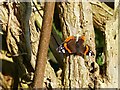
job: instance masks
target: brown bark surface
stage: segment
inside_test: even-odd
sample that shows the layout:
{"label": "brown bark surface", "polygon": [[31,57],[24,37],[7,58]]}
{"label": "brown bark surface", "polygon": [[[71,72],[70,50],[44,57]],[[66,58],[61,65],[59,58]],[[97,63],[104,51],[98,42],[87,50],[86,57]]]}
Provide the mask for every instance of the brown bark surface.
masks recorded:
{"label": "brown bark surface", "polygon": [[[96,28],[101,31],[104,35],[104,36],[100,38],[104,38],[104,47],[103,45],[104,50],[103,53],[104,65],[101,70],[101,67],[95,62],[97,62],[95,58],[89,57],[87,59],[83,59],[77,56],[71,56],[66,58],[64,64],[65,67],[63,72],[64,74],[64,79],[63,81],[64,87],[69,87],[74,88],[72,87],[85,88],[89,88],[87,87],[96,88],[114,88],[118,87],[117,79],[118,79],[118,64],[117,66],[118,60],[118,42],[117,38],[118,30],[117,26],[118,20],[113,17],[115,17],[113,11],[113,10],[103,3],[98,2],[94,1],[89,2],[82,2],[78,3],[74,2],[74,3],[69,2],[67,3],[63,3],[59,4],[59,10],[61,14],[60,16],[61,20],[61,25],[63,32],[65,38],[72,35],[77,35],[77,33],[80,37],[84,32],[86,36],[86,43],[90,45],[91,46],[93,51],[96,52],[95,49],[95,33],[94,29]],[[116,75],[112,73],[116,73],[117,75]],[[93,24],[94,26],[95,28],[93,28]]]}
{"label": "brown bark surface", "polygon": [[[93,26],[92,17],[91,6],[89,2],[79,2],[71,3],[73,2],[69,2],[67,3],[60,3],[59,8],[61,15],[60,14],[61,24],[63,26],[61,26],[64,33],[65,39],[67,36],[76,35],[74,36],[79,35],[79,36],[83,35],[84,32],[87,40],[86,43],[89,43],[91,46],[93,51],[95,52],[95,43],[94,39],[95,35],[94,34],[94,30]],[[84,59],[80,56],[74,56],[70,55],[72,56],[66,58],[64,64],[64,69],[63,74],[64,72],[64,78],[63,83],[65,88],[75,88],[73,87],[80,88],[88,88],[89,86],[93,88],[94,86],[94,81],[95,83],[94,77],[95,79],[94,73],[90,73],[90,70],[94,69],[95,66],[91,66],[91,64],[96,64],[95,59],[95,57],[89,57],[85,59]],[[93,82],[92,80],[93,78]]]}
{"label": "brown bark surface", "polygon": [[[118,5],[118,0],[115,3],[114,10],[106,5],[105,3],[102,3],[97,0],[87,1],[83,0],[80,2],[74,2],[70,0],[67,2],[57,2],[55,6],[55,11],[54,17],[56,14],[58,27],[61,29],[63,36],[63,40],[72,35],[79,36],[85,34],[86,38],[86,44],[89,44],[91,48],[94,52],[96,56],[90,57],[84,57],[71,55],[67,56],[57,53],[56,48],[62,43],[57,31],[52,25],[52,33],[50,38],[50,30],[52,21],[43,27],[42,21],[47,21],[47,24],[50,18],[49,19],[43,18],[43,14],[45,9],[44,7],[45,3],[39,3],[35,2],[31,9],[31,3],[27,3],[21,2],[23,3],[14,2],[0,3],[0,39],[2,39],[2,49],[0,45],[0,59],[2,62],[1,69],[2,67],[2,72],[0,72],[0,85],[5,88],[17,87],[18,83],[21,88],[28,88],[33,81],[31,81],[33,76],[30,72],[34,73],[35,68],[39,73],[35,80],[41,81],[41,86],[39,82],[37,87],[43,87],[48,89],[55,88],[114,88],[118,88],[118,67],[120,63],[118,61],[118,32],[119,28],[118,17],[119,19],[118,12],[120,8]],[[97,56],[98,52],[97,48],[102,48],[101,57],[99,57],[103,59],[102,65],[98,63],[98,59]],[[52,17],[52,13],[50,9],[48,12],[47,16]],[[49,42],[49,37],[50,39],[50,43],[49,48],[51,52],[47,54],[48,46]],[[55,63],[54,65],[58,64],[58,68],[53,66],[50,62],[50,60]],[[42,34],[46,28],[48,31],[43,36]],[[41,58],[41,61],[36,63],[37,58]],[[38,56],[38,50],[42,50],[41,51]],[[39,44],[42,48],[38,49]],[[55,27],[57,26],[55,21],[54,23]],[[37,63],[37,68],[34,67]],[[59,69],[56,71],[54,70],[57,68]],[[101,40],[97,42],[97,39]],[[46,38],[41,37],[45,36]],[[60,20],[59,22],[58,17]]]}

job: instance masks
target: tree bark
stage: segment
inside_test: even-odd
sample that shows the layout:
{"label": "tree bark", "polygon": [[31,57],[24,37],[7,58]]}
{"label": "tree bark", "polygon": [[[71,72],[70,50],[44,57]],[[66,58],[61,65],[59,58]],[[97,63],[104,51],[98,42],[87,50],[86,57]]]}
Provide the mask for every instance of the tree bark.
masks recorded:
{"label": "tree bark", "polygon": [[[64,67],[63,74],[64,72],[63,79],[63,83],[64,87],[71,88],[75,87],[82,88],[110,88],[108,87],[114,88],[118,87],[117,84],[118,84],[117,79],[118,81],[118,76],[113,74],[113,73],[117,73],[118,69],[118,64],[117,66],[118,61],[117,57],[118,48],[117,43],[118,39],[117,34],[118,36],[117,27],[117,16],[115,20],[115,18],[113,10],[111,9],[106,5],[100,2],[95,0],[90,2],[84,1],[78,3],[74,2],[74,3],[69,2],[63,3],[65,2],[60,3],[58,7],[59,9],[61,22],[61,26],[63,31],[64,37],[65,38],[72,35],[77,35],[81,36],[84,32],[85,33],[86,39],[86,43],[90,45],[93,51],[96,52],[97,45],[95,48],[95,38],[96,36],[95,29],[100,30],[100,32],[104,33],[102,37],[98,37],[101,38],[103,38],[103,44],[105,45],[101,46],[104,48],[103,54],[104,64],[101,70],[101,66],[96,63],[97,62],[96,57],[89,57],[86,59],[82,58],[78,56],[71,56],[66,58],[64,62]],[[93,27],[94,24],[94,29]],[[112,44],[110,43],[113,42]],[[112,40],[111,38],[112,36]],[[101,73],[102,71],[102,75]]]}
{"label": "tree bark", "polygon": [[[86,1],[87,2],[81,1],[83,2],[73,2],[75,3],[70,2],[66,2],[60,3],[59,7],[60,13],[61,23],[63,32],[65,39],[67,36],[76,35],[74,36],[79,35],[79,36],[83,35],[84,32],[85,34],[87,42],[91,46],[93,51],[95,52],[95,43],[94,36],[95,38],[93,25],[92,18],[91,7],[90,3]],[[94,69],[95,67],[90,65],[93,63],[95,63],[96,65],[95,58],[91,57],[84,59],[80,56],[74,56],[70,55],[72,56],[66,58],[64,62],[64,67],[63,74],[64,72],[63,79],[63,84],[65,88],[75,88],[73,87],[80,88],[88,88],[89,86],[93,88],[94,86],[94,77],[95,79],[94,73],[90,73],[90,70]],[[91,80],[92,78],[93,80],[93,81]],[[87,63],[89,64],[86,64]]]}
{"label": "tree bark", "polygon": [[[2,27],[2,31],[4,31],[3,36],[6,35],[7,48],[6,46],[2,46],[7,49],[2,49],[6,51],[7,51],[6,56],[8,57],[12,57],[13,62],[17,65],[15,66],[18,72],[14,72],[13,76],[15,74],[17,79],[14,79],[16,86],[15,84],[16,89],[18,88],[17,84],[19,83],[19,78],[21,78],[21,80],[26,80],[24,81],[29,82],[31,79],[28,73],[29,72],[33,72],[34,70],[30,63],[31,57],[30,53],[31,53],[30,47],[31,49],[30,42],[30,34],[25,32],[29,32],[29,18],[31,14],[31,3],[23,3],[25,2],[20,3],[6,2],[1,5],[1,10],[0,15],[1,19],[0,17]],[[4,40],[3,40],[4,42],[6,41]],[[29,41],[28,43],[26,42]],[[18,8],[17,6],[18,4]],[[26,19],[25,17],[26,15]],[[19,13],[21,14],[18,14]]]}
{"label": "tree bark", "polygon": [[[9,61],[11,63],[7,64],[5,63],[7,68],[1,69],[7,71],[12,74],[17,73],[15,77],[17,81],[15,86],[16,88],[19,82],[21,86],[23,83],[19,81],[18,77],[22,79],[24,78],[25,82],[30,81],[30,77],[27,78],[28,72],[34,71],[35,67],[38,49],[39,40],[41,37],[40,44],[41,48],[45,51],[41,51],[42,52],[45,53],[45,57],[43,57],[44,61],[39,62],[44,62],[42,65],[38,63],[39,69],[43,68],[42,75],[38,74],[39,76],[35,78],[41,80],[43,84],[37,83],[42,87],[41,85],[49,89],[54,88],[93,88],[91,89],[100,88],[118,88],[118,68],[120,64],[118,60],[119,55],[118,52],[118,44],[119,46],[118,37],[118,31],[120,27],[119,21],[120,15],[118,15],[120,10],[120,6],[117,0],[115,0],[115,6],[114,10],[107,6],[107,5],[96,0],[89,1],[81,0],[81,2],[72,2],[68,0],[68,2],[60,2],[56,4],[60,20],[61,28],[63,35],[64,39],[71,35],[80,36],[85,34],[86,38],[86,42],[85,43],[90,45],[95,54],[95,57],[88,57],[84,58],[80,56],[75,56],[71,55],[67,57],[62,55],[56,54],[55,48],[60,44],[61,40],[58,40],[59,36],[53,32],[52,32],[50,45],[49,46],[54,56],[58,62],[61,66],[57,72],[53,69],[53,66],[48,62],[50,61],[45,61],[50,58],[46,54],[47,48],[43,49],[46,46],[48,46],[48,41],[47,41],[50,35],[50,27],[48,31],[49,35],[45,34],[48,38],[42,39],[41,31],[38,31],[41,29],[42,23],[43,18],[41,16],[37,16],[38,10],[43,15],[44,5],[43,3],[39,5],[40,7],[36,12],[36,8],[31,15],[31,4],[22,2],[21,3],[0,3],[0,10],[3,12],[0,12],[0,30],[0,35],[7,37],[7,47],[4,43],[4,38],[2,38],[2,53],[0,50],[0,55],[4,53],[8,58],[0,57],[0,61],[2,58],[2,64],[4,64],[5,60]],[[101,52],[101,58],[103,59],[102,66],[98,63],[97,55]],[[4,83],[5,79],[3,77],[0,72],[0,78],[1,78],[0,82]],[[43,46],[42,45],[44,42],[46,40],[47,44]],[[33,69],[30,64],[30,60],[32,60],[32,65]],[[97,51],[99,47],[102,52]],[[2,87],[11,86],[1,84],[4,86]],[[49,12],[47,15],[52,16]],[[38,24],[39,28],[35,25]],[[6,49],[8,46],[9,51]],[[45,26],[47,30],[49,28]],[[97,39],[101,39],[98,42]],[[15,67],[14,64],[18,64]],[[63,58],[65,59],[60,62]],[[3,68],[5,66],[5,65],[1,67]],[[30,23],[29,21],[30,18]],[[7,74],[9,73],[4,73]],[[9,8],[8,5],[9,4]]]}

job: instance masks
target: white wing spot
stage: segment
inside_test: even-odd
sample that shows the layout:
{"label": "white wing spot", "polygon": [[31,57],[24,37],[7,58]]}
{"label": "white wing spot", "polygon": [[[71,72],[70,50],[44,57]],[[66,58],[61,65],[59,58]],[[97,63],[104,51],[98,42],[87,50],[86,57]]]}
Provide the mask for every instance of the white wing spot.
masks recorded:
{"label": "white wing spot", "polygon": [[66,50],[62,49],[62,52],[65,53],[65,51]]}

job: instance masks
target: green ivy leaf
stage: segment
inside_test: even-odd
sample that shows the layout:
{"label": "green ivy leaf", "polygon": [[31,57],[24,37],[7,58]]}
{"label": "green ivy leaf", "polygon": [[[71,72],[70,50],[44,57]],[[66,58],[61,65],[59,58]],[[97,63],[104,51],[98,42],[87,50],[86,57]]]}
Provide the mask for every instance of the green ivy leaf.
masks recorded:
{"label": "green ivy leaf", "polygon": [[97,59],[97,64],[100,66],[104,65],[103,64],[103,60],[102,56],[99,56]]}

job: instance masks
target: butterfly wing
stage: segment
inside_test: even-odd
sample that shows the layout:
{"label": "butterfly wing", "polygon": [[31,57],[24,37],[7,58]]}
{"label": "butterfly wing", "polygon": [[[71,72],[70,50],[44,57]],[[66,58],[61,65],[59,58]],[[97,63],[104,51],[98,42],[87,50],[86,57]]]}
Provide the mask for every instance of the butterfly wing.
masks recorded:
{"label": "butterfly wing", "polygon": [[60,53],[66,53],[66,51],[64,47],[64,43],[60,45],[56,50]]}
{"label": "butterfly wing", "polygon": [[85,36],[84,35],[80,37],[79,37],[78,41],[76,43],[76,47],[77,53],[75,54],[80,55],[84,55],[84,52],[86,48],[85,47]]}
{"label": "butterfly wing", "polygon": [[72,54],[76,52],[76,37],[72,36],[69,36],[69,37],[65,39],[65,40],[56,50],[60,53]]}
{"label": "butterfly wing", "polygon": [[72,54],[76,53],[76,38],[72,39],[68,40],[70,41],[64,43],[64,45],[65,49],[69,52],[68,53]]}

